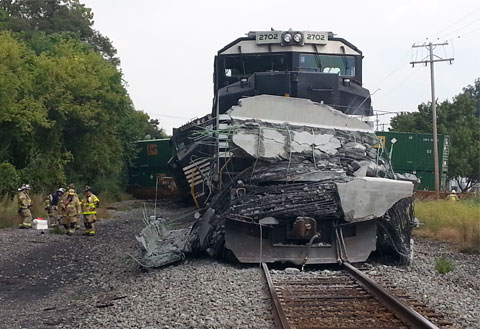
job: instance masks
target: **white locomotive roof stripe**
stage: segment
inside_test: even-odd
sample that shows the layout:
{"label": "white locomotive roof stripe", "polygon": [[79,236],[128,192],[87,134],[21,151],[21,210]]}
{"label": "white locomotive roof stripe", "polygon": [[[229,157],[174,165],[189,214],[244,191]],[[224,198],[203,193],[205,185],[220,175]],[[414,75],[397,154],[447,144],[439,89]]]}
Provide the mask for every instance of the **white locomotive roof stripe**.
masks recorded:
{"label": "white locomotive roof stripe", "polygon": [[260,53],[290,52],[317,53],[318,48],[318,53],[325,54],[355,55],[361,55],[359,52],[338,40],[330,40],[324,45],[320,45],[306,44],[302,46],[297,45],[285,46],[278,44],[262,45],[258,45],[255,40],[242,40],[228,48],[223,50],[219,55],[237,54]]}

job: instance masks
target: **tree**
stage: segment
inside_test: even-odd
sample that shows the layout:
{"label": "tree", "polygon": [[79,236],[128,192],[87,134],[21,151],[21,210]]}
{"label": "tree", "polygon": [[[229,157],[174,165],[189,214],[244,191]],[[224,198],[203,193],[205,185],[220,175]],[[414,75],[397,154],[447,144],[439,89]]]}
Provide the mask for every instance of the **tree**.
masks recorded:
{"label": "tree", "polygon": [[136,154],[131,142],[144,138],[148,133],[153,137],[165,136],[163,130],[158,127],[158,120],[151,120],[147,114],[136,111],[125,87],[123,78],[113,57],[115,52],[109,41],[91,28],[93,15],[90,9],[86,8],[76,0],[1,0],[0,5],[0,28],[8,31],[0,31],[0,139],[2,143],[0,154],[3,172],[11,176],[0,180],[0,191],[10,191],[15,182],[29,182],[38,191],[46,191],[68,182],[87,183],[99,190],[118,192],[126,180],[126,169]]}
{"label": "tree", "polygon": [[22,181],[32,183],[37,190],[47,190],[70,181],[87,183],[99,189],[119,190],[125,180],[127,167],[135,155],[131,141],[142,139],[147,134],[161,135],[163,131],[156,126],[156,121],[151,122],[147,114],[135,110],[123,83],[122,75],[116,67],[83,42],[68,35],[59,34],[45,38],[46,50],[38,54],[30,49],[27,44],[15,38],[15,34],[0,31],[0,139],[2,143],[0,150],[0,161],[11,164]]}
{"label": "tree", "polygon": [[49,34],[70,32],[81,40],[92,46],[94,50],[99,52],[108,60],[117,65],[119,64],[119,59],[115,56],[117,52],[108,38],[104,36],[98,31],[92,28],[93,22],[93,13],[91,9],[86,7],[77,0],[2,0],[0,3],[0,28],[19,33],[25,41],[29,42],[38,38],[38,34],[51,35]]}
{"label": "tree", "polygon": [[[480,120],[479,115],[480,79],[477,79],[473,84],[464,88],[463,92],[454,97],[451,102],[447,100],[441,103],[437,107],[437,123],[438,133],[450,135],[451,146],[449,156],[448,177],[457,180],[462,191],[466,191],[474,184],[480,182]],[[431,104],[420,104],[418,107],[418,112],[408,113],[401,113],[391,119],[391,130],[396,131],[420,133],[432,133],[432,119]],[[466,178],[466,183],[461,185],[461,178]]]}

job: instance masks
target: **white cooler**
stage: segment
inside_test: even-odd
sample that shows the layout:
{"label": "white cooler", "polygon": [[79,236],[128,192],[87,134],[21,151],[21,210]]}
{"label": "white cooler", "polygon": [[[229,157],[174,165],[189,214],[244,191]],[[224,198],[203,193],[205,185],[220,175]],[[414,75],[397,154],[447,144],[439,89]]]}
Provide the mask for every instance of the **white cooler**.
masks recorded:
{"label": "white cooler", "polygon": [[31,226],[35,229],[42,230],[47,230],[48,228],[48,221],[45,219],[39,218],[37,218],[33,220],[33,225]]}

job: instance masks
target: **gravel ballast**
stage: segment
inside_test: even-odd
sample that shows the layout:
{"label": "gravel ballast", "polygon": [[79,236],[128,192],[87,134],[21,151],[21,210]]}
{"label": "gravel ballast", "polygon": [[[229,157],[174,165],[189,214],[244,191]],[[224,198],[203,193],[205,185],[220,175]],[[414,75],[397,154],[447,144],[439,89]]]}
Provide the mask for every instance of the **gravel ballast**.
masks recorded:
{"label": "gravel ballast", "polygon": [[[416,299],[424,303],[442,314],[458,328],[467,329],[480,329],[480,255],[464,254],[453,251],[452,246],[445,243],[418,238],[416,238],[414,247],[415,253],[413,263],[408,267],[398,267],[382,265],[373,266],[374,271],[387,277],[400,288]],[[454,269],[450,272],[440,275],[435,268],[435,260],[443,256],[451,260],[454,264]]]}
{"label": "gravel ballast", "polygon": [[[269,293],[260,267],[231,264],[207,258],[187,259],[174,265],[144,272],[130,255],[139,258],[139,249],[134,236],[143,228],[141,203],[132,201],[117,205],[113,218],[101,220],[98,224],[98,234],[94,237],[56,235],[32,230],[2,229],[0,233],[0,328],[274,328]],[[459,328],[479,328],[480,293],[478,264],[480,259],[479,255],[465,255],[451,251],[448,245],[418,238],[415,245],[416,258],[412,266],[405,268],[377,265],[372,265],[372,271],[389,275],[399,288],[407,291],[412,297],[425,303],[440,313],[445,313],[446,317]],[[169,202],[162,202],[157,209],[158,213],[172,224],[171,219],[193,208]],[[456,266],[452,272],[442,275],[435,272],[434,259],[445,253],[453,260]],[[189,223],[173,223],[172,228],[186,227]]]}

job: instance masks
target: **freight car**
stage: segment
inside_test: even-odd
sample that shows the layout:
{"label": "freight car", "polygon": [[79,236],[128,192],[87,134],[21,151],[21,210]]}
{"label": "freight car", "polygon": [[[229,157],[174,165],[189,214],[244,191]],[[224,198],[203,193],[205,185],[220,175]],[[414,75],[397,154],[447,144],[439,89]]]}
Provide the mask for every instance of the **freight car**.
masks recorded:
{"label": "freight car", "polygon": [[[433,134],[404,132],[378,131],[375,133],[380,140],[382,148],[390,158],[393,171],[400,174],[413,174],[419,178],[417,190],[435,191],[435,180],[433,149]],[[447,183],[448,161],[450,146],[450,140],[448,135],[438,134],[439,163],[440,183],[440,190],[445,190]]]}
{"label": "freight car", "polygon": [[394,179],[387,163],[380,157],[375,148],[378,142],[371,124],[363,120],[373,114],[369,91],[362,87],[362,53],[356,46],[330,32],[292,31],[274,31],[250,32],[223,47],[214,58],[214,99],[211,113],[174,130],[171,142],[175,152],[169,163],[181,194],[192,199],[199,209],[199,218],[187,237],[183,252],[205,251],[213,256],[232,257],[243,263],[272,262],[287,262],[297,264],[335,263],[344,260],[362,263],[375,250],[395,256],[402,263],[408,263],[410,252],[410,239],[413,220],[412,196],[413,183]]}
{"label": "freight car", "polygon": [[172,150],[169,137],[164,139],[142,140],[135,142],[137,155],[132,164],[128,169],[128,180],[127,191],[137,198],[148,199],[153,199],[156,197],[178,198],[178,192],[171,172],[168,166],[168,161],[172,155]]}

